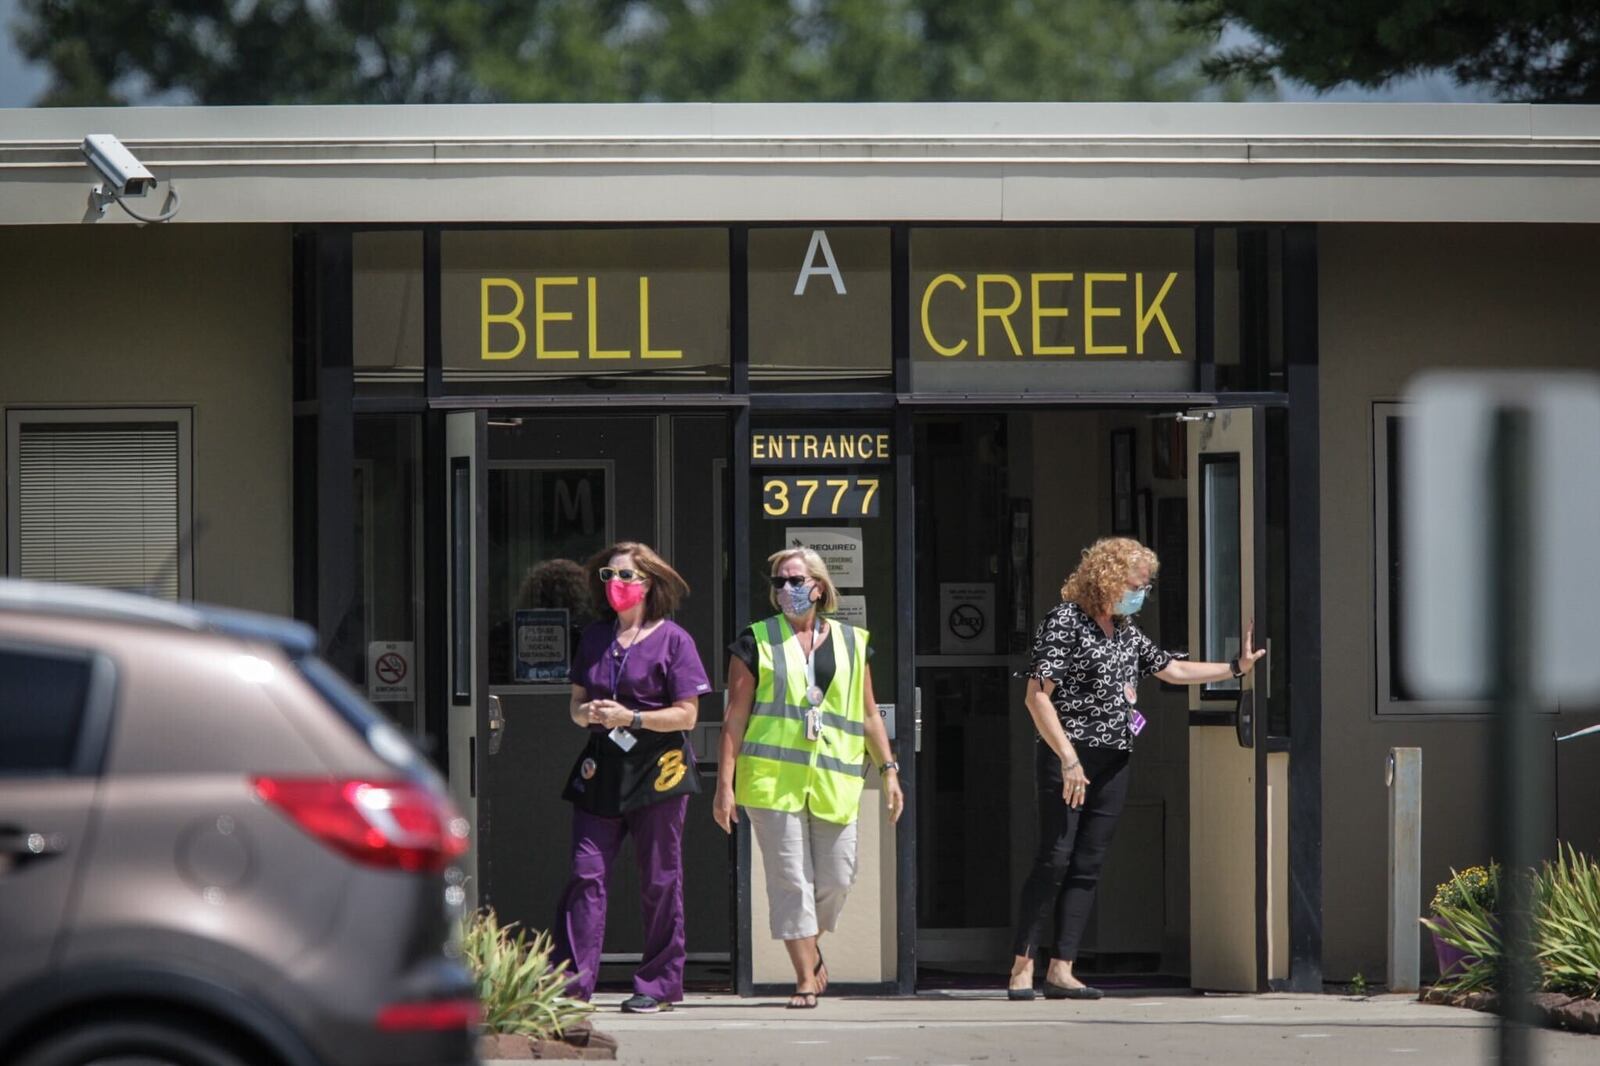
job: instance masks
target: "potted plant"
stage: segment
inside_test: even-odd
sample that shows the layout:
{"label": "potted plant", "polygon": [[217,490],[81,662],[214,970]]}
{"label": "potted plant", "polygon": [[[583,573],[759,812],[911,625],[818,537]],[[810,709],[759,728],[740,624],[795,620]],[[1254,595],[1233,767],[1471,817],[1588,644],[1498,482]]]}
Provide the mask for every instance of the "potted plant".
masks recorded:
{"label": "potted plant", "polygon": [[[487,1058],[615,1058],[615,1040],[592,1029],[587,1020],[591,1005],[566,996],[566,964],[551,964],[553,944],[548,933],[516,928],[516,922],[501,927],[492,908],[477,911],[463,925],[461,954],[475,978],[482,1009]],[[525,1045],[527,1052],[517,1051],[506,1053],[510,1045]]]}
{"label": "potted plant", "polygon": [[1492,861],[1488,866],[1473,866],[1461,871],[1452,870],[1450,878],[1437,886],[1430,907],[1431,917],[1422,921],[1431,930],[1441,981],[1460,986],[1463,981],[1473,984],[1492,975],[1492,962],[1499,950],[1498,923],[1496,917],[1500,880],[1500,866]]}

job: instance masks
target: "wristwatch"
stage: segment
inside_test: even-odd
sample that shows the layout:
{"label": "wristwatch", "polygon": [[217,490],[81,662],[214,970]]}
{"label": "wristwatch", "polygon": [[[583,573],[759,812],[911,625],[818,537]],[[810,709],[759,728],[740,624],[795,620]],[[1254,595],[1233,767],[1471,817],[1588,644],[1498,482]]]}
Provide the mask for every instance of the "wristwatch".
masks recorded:
{"label": "wristwatch", "polygon": [[879,768],[881,774],[885,774],[891,770],[898,771],[900,767],[898,761],[891,760],[882,764]]}
{"label": "wristwatch", "polygon": [[642,713],[638,710],[634,710],[631,726],[633,730],[638,731],[642,729]]}
{"label": "wristwatch", "polygon": [[1230,670],[1234,678],[1241,678],[1244,674],[1241,664],[1240,657],[1236,656],[1235,658],[1229,661]]}

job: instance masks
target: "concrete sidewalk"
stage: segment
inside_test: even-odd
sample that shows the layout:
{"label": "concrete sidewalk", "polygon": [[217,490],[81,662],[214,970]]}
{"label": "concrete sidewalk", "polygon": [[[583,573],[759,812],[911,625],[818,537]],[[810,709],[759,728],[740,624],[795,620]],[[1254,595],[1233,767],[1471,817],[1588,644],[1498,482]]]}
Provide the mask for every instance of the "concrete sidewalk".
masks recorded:
{"label": "concrete sidewalk", "polygon": [[[938,1066],[981,1063],[1148,1062],[1161,1064],[1230,1063],[1362,1064],[1467,1064],[1493,1061],[1494,1017],[1480,1013],[1419,1003],[1414,997],[1394,995],[1360,999],[1326,995],[1218,996],[1177,991],[1115,995],[1093,1003],[1062,1001],[1008,1002],[999,991],[927,993],[913,999],[824,997],[816,1011],[786,1011],[784,998],[742,1000],[728,995],[694,995],[673,1012],[649,1017],[619,1013],[620,995],[599,995],[594,1023],[620,1041],[619,1062],[635,1064],[795,1064],[799,1066],[842,1066],[847,1063],[928,1064]],[[1600,1038],[1541,1030],[1534,1035],[1535,1062],[1569,1066],[1600,1062]]]}

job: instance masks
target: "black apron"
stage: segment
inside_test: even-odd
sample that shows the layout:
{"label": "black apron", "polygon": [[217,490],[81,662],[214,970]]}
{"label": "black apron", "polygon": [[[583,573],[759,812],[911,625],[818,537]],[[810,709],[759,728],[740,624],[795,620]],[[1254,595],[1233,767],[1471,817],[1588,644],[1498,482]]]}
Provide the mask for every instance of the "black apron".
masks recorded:
{"label": "black apron", "polygon": [[591,731],[588,741],[569,772],[562,798],[588,813],[605,817],[616,817],[651,804],[702,791],[693,750],[684,731],[660,732],[641,730],[633,733],[638,742],[626,753],[603,731]]}

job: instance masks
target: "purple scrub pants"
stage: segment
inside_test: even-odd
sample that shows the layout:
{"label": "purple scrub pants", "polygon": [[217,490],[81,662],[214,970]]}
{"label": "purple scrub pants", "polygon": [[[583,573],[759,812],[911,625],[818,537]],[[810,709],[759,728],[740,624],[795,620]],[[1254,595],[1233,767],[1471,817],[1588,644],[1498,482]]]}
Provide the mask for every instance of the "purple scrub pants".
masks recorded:
{"label": "purple scrub pants", "polygon": [[689,796],[684,796],[648,805],[615,818],[595,815],[574,808],[572,837],[571,874],[560,904],[555,925],[555,962],[566,961],[574,975],[568,983],[568,995],[588,1002],[594,991],[601,959],[606,914],[608,873],[626,835],[631,833],[640,872],[644,931],[643,958],[633,978],[634,992],[667,1002],[682,1001],[686,954],[682,878],[682,837]]}

